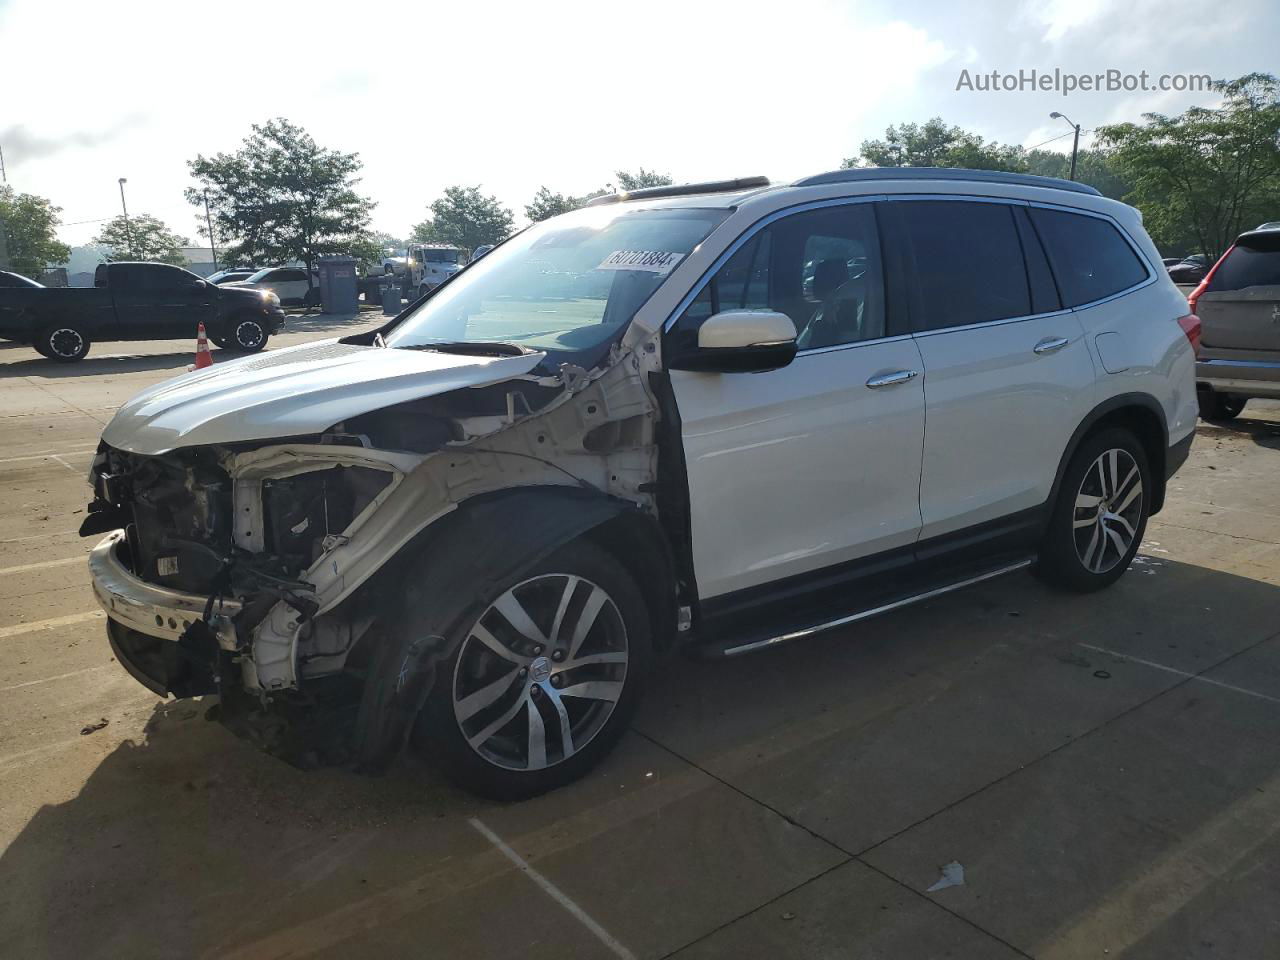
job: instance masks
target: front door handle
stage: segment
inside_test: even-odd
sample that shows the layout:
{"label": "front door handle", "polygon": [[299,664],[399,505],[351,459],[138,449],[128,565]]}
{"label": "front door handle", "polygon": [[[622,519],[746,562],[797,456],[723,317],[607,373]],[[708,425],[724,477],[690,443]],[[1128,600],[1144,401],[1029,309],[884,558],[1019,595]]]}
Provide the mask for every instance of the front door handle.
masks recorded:
{"label": "front door handle", "polygon": [[1034,346],[1033,351],[1039,355],[1051,354],[1061,349],[1069,344],[1070,339],[1061,337],[1049,337],[1041,340]]}
{"label": "front door handle", "polygon": [[918,371],[912,370],[901,370],[895,372],[874,376],[865,382],[868,388],[878,388],[903,383],[911,380],[918,376]]}

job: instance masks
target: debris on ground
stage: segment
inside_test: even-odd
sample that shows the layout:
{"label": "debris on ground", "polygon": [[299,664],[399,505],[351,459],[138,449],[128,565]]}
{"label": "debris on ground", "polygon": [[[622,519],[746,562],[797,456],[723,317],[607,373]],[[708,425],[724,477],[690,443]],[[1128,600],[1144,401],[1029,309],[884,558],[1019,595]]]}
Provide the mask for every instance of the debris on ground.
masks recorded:
{"label": "debris on ground", "polygon": [[104,728],[108,725],[109,721],[105,718],[101,718],[98,722],[84,726],[80,731],[81,735],[87,735]]}
{"label": "debris on ground", "polygon": [[933,885],[927,888],[927,892],[935,892],[949,887],[964,885],[964,868],[959,862],[953,861],[940,868],[941,876]]}

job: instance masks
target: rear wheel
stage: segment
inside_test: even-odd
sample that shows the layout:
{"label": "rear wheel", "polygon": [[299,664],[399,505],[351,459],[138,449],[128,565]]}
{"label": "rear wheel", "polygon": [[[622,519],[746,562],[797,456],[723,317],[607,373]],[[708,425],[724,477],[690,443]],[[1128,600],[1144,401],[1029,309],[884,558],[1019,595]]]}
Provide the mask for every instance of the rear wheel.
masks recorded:
{"label": "rear wheel", "polygon": [[35,345],[38,352],[53,360],[66,363],[79,361],[88,353],[91,342],[81,329],[73,325],[61,325],[50,328],[42,333]]}
{"label": "rear wheel", "polygon": [[1200,417],[1208,421],[1228,421],[1237,417],[1244,409],[1247,398],[1236,395],[1211,391],[1200,391],[1198,395],[1199,411]]}
{"label": "rear wheel", "polygon": [[[500,596],[469,614],[451,639],[457,648],[441,668],[415,728],[414,744],[462,787],[489,798],[510,800],[528,797],[565,785],[583,776],[617,744],[635,710],[651,655],[649,613],[638,588],[623,566],[606,552],[585,541],[565,546],[514,582],[499,586]],[[422,620],[406,612],[406,621]]]}
{"label": "rear wheel", "polygon": [[1083,592],[1100,589],[1113,583],[1124,573],[1141,543],[1148,516],[1153,486],[1145,450],[1135,436],[1126,429],[1111,427],[1084,439],[1066,469],[1042,547],[1037,572],[1042,578],[1058,586]]}

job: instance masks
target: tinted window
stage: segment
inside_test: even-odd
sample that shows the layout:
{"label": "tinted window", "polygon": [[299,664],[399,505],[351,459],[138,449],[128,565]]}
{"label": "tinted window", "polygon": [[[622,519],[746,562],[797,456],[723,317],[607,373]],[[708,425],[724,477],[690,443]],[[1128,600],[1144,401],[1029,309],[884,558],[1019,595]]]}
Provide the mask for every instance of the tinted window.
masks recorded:
{"label": "tinted window", "polygon": [[199,279],[195,275],[176,267],[153,264],[145,264],[126,268],[129,289],[144,291],[162,292],[188,289],[192,283]]}
{"label": "tinted window", "polygon": [[1257,237],[1238,241],[1215,271],[1207,289],[1211,291],[1231,291],[1253,286],[1280,285],[1280,231],[1276,231],[1274,236]]}
{"label": "tinted window", "polygon": [[801,349],[819,348],[881,337],[885,334],[884,296],[877,226],[873,205],[863,203],[831,207],[790,215],[754,234],[715,274],[673,326],[669,341],[677,351],[695,347],[697,328],[712,314],[729,310],[772,310],[787,314],[795,324]]}
{"label": "tinted window", "polygon": [[304,271],[296,269],[283,269],[275,272],[269,279],[279,282],[306,281],[306,275]]}
{"label": "tinted window", "polygon": [[1032,207],[1029,212],[1048,255],[1064,305],[1072,307],[1102,299],[1134,286],[1147,278],[1148,272],[1131,246],[1112,223],[1097,217]]}
{"label": "tinted window", "polygon": [[914,273],[919,316],[915,320],[916,329],[931,330],[1029,315],[1032,311],[1027,272],[1011,206],[1007,204],[961,201],[908,201],[900,204],[902,220],[914,254]]}

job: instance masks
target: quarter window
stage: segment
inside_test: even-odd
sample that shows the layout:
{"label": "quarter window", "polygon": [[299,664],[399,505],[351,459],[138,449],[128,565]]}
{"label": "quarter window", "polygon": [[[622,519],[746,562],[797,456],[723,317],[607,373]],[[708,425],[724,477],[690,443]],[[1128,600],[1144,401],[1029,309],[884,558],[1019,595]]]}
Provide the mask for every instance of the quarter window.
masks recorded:
{"label": "quarter window", "polygon": [[914,256],[914,274],[917,293],[915,327],[920,330],[933,330],[1031,315],[1032,311],[1027,271],[1011,205],[987,202],[911,200],[900,203],[902,219]]}
{"label": "quarter window", "polygon": [[1029,213],[1047,253],[1065,307],[1074,307],[1108,297],[1137,285],[1147,278],[1148,272],[1131,246],[1112,223],[1098,217],[1036,207],[1031,207]]}
{"label": "quarter window", "polygon": [[668,342],[676,352],[695,348],[697,328],[712,314],[730,310],[770,310],[788,314],[796,328],[800,349],[814,349],[883,337],[885,332],[884,293],[876,217],[871,204],[863,203],[821,208],[790,215],[755,233],[712,277],[670,330]]}

